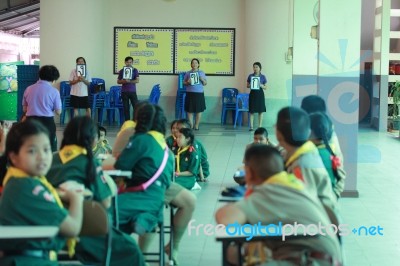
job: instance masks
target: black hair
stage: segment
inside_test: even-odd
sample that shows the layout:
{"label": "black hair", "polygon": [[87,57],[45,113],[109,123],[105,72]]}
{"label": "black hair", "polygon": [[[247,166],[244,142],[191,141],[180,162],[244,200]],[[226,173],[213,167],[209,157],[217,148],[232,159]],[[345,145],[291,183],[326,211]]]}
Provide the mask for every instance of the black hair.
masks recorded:
{"label": "black hair", "polygon": [[284,138],[285,141],[292,146],[299,147],[305,143],[309,139],[310,133],[310,120],[308,114],[303,110],[299,108],[295,107],[285,107],[278,112],[276,128],[277,128]]}
{"label": "black hair", "polygon": [[175,124],[178,124],[179,120],[173,120],[171,123],[170,127],[171,131],[173,127]]}
{"label": "black hair", "polygon": [[254,63],[253,64],[254,67],[255,65],[259,66],[261,72],[262,66],[260,62],[256,62]]}
{"label": "black hair", "polygon": [[43,65],[39,70],[39,77],[42,81],[43,80],[51,82],[58,80],[58,79],[60,76],[60,74],[58,70],[55,66],[51,65]]}
{"label": "black hair", "polygon": [[133,116],[132,120],[136,122],[137,111],[141,108],[141,106],[145,105],[146,104],[152,104],[147,100],[144,100],[136,102],[133,112]]}
{"label": "black hair", "polygon": [[190,128],[182,128],[178,131],[183,135],[184,135],[186,139],[188,138],[190,139],[188,143],[189,145],[193,145],[194,143],[195,136],[194,135],[193,130]]}
{"label": "black hair", "polygon": [[12,164],[9,158],[9,154],[12,153],[18,154],[26,139],[32,136],[40,134],[45,134],[49,139],[49,144],[51,145],[49,134],[49,132],[45,126],[40,122],[33,119],[29,119],[23,122],[13,124],[7,136],[6,140],[6,144],[4,154],[0,158],[0,187],[4,177],[7,171],[7,165]]}
{"label": "black hair", "polygon": [[313,137],[319,140],[322,140],[331,155],[335,156],[335,155],[329,144],[329,142],[332,136],[333,132],[333,126],[332,122],[327,115],[321,112],[315,112],[309,115],[310,119],[310,126],[312,133]]}
{"label": "black hair", "polygon": [[105,132],[105,137],[107,135],[107,131],[105,127],[101,126],[98,126],[98,138],[100,138],[100,133],[101,131]]}
{"label": "black hair", "polygon": [[86,116],[77,116],[72,119],[67,125],[64,131],[63,138],[60,149],[67,145],[76,145],[85,148],[87,152],[88,162],[86,169],[86,178],[85,185],[88,187],[95,180],[96,176],[96,169],[92,150],[93,143],[98,132],[98,128],[96,124],[90,117]]}
{"label": "black hair", "polygon": [[326,107],[325,100],[321,97],[317,95],[311,95],[304,97],[301,103],[301,108],[305,110],[307,113],[320,112],[326,113]]}
{"label": "black hair", "polygon": [[136,122],[137,122],[135,130],[135,134],[138,133],[145,133],[151,130],[156,131],[165,135],[166,131],[166,127],[167,121],[163,111],[161,107],[157,105],[154,105],[150,103],[146,102],[141,105],[142,106],[137,107],[135,118]]}
{"label": "black hair", "polygon": [[261,127],[257,128],[254,132],[254,135],[264,135],[266,139],[267,137],[268,139],[268,133],[267,129],[263,127]]}
{"label": "black hair", "polygon": [[127,60],[132,60],[133,62],[133,58],[130,56],[129,56],[125,58],[125,62],[129,61]]}
{"label": "black hair", "polygon": [[178,124],[179,124],[186,128],[190,128],[192,127],[190,121],[187,119],[180,119],[179,121],[178,119]]}
{"label": "black hair", "polygon": [[191,61],[191,65],[193,62],[193,61],[197,61],[198,63],[199,68],[200,67],[200,63],[199,59],[195,58],[194,57]]}
{"label": "black hair", "polygon": [[256,144],[251,146],[246,150],[245,155],[245,164],[251,168],[255,171],[258,177],[265,179],[278,173],[284,171],[284,162],[283,158],[277,149],[268,145],[262,144]]}
{"label": "black hair", "polygon": [[83,63],[86,64],[86,61],[84,57],[79,57],[76,59],[76,63],[78,63],[79,59],[81,59],[85,62]]}

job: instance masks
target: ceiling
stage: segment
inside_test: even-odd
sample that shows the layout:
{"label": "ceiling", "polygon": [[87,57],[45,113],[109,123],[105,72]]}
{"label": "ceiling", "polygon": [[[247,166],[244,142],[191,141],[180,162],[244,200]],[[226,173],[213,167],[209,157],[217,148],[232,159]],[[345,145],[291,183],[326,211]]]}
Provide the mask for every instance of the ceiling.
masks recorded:
{"label": "ceiling", "polygon": [[40,37],[40,0],[0,0],[0,32],[3,32],[24,37]]}

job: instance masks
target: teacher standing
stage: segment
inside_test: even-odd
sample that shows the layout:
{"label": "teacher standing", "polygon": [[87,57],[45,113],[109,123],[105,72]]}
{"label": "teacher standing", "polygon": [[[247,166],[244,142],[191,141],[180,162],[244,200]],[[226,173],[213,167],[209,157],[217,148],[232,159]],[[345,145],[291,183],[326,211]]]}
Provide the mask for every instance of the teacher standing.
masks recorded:
{"label": "teacher standing", "polygon": [[250,88],[249,102],[250,122],[250,131],[253,131],[254,113],[258,113],[258,127],[262,127],[262,122],[263,114],[266,110],[264,94],[264,90],[268,87],[266,86],[267,80],[265,75],[261,74],[262,67],[260,62],[255,62],[253,65],[253,73],[248,76],[247,81],[247,88]]}
{"label": "teacher standing", "polygon": [[[199,126],[201,118],[202,113],[206,109],[204,93],[204,86],[206,86],[207,82],[205,73],[203,71],[199,70],[200,64],[199,60],[196,58],[191,59],[191,66],[192,70],[187,72],[184,77],[184,84],[186,87],[185,110],[187,113],[188,118],[194,130],[199,130]],[[193,117],[195,113],[195,126],[193,123]]]}
{"label": "teacher standing", "polygon": [[34,84],[28,87],[24,92],[22,106],[23,104],[23,111],[26,115],[26,119],[34,119],[39,121],[49,130],[51,147],[53,152],[57,150],[56,126],[54,120],[54,113],[61,115],[61,100],[59,91],[52,86],[60,76],[58,69],[52,65],[45,65],[39,69],[39,80]]}

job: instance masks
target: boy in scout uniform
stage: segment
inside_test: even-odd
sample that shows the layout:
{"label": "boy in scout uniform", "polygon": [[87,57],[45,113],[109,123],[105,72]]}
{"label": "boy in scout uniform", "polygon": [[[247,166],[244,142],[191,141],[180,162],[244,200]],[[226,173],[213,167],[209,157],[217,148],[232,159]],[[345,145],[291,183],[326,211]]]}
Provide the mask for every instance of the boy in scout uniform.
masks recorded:
{"label": "boy in scout uniform", "polygon": [[[101,168],[100,163],[97,159],[93,158],[92,147],[85,147],[85,144],[92,144],[97,134],[97,127],[93,121],[88,117],[74,117],[68,124],[64,132],[64,137],[62,142],[60,151],[53,156],[53,163],[48,175],[49,181],[56,187],[58,187],[67,181],[74,181],[85,186],[92,194],[93,200],[100,202],[107,210],[111,205],[111,192]],[[113,227],[112,233],[111,265],[144,265],[144,259],[141,252],[134,239]],[[101,263],[106,253],[105,236],[93,237],[85,237],[81,236],[76,248],[76,253],[77,257],[81,262],[88,263]]]}
{"label": "boy in scout uniform", "polygon": [[276,127],[276,136],[279,143],[286,151],[286,159],[285,166],[287,171],[294,174],[297,178],[303,181],[310,192],[316,194],[324,205],[334,210],[337,204],[337,199],[334,193],[327,170],[325,168],[317,148],[312,142],[308,140],[311,133],[309,115],[303,110],[296,107],[287,107],[279,110]]}
{"label": "boy in scout uniform", "polygon": [[[277,225],[280,221],[283,225],[296,223],[306,225],[328,225],[332,223],[327,215],[323,206],[316,196],[309,193],[302,181],[284,171],[284,164],[281,155],[275,148],[264,145],[255,145],[246,150],[245,159],[246,182],[250,188],[247,192],[245,198],[233,204],[229,204],[219,209],[215,214],[217,223],[226,225],[236,223],[254,225],[260,223],[264,225],[273,224]],[[304,265],[322,265],[326,266],[341,265],[342,256],[338,237],[333,234],[326,234],[315,237],[309,237],[287,238],[283,243],[279,240],[268,240],[267,236],[264,243],[272,252],[272,257],[268,260],[266,265]],[[230,261],[237,266],[237,258],[231,256]]]}

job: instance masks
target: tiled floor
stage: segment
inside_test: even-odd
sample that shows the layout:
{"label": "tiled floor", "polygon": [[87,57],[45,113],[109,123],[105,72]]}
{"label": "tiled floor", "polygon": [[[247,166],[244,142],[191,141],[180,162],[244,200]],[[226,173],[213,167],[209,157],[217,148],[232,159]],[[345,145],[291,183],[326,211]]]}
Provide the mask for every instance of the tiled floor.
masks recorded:
{"label": "tiled floor", "polygon": [[[346,265],[357,266],[365,266],[369,265],[384,266],[400,265],[400,176],[396,167],[400,162],[400,140],[387,133],[380,133],[367,128],[361,128],[359,135],[359,145],[371,145],[375,148],[367,154],[363,154],[364,158],[372,158],[375,163],[363,163],[358,166],[358,184],[359,198],[341,198],[340,203],[343,223],[349,224],[350,228],[362,226],[382,226],[384,236],[358,236],[352,235],[344,237],[344,247],[346,259]],[[196,210],[193,217],[195,225],[202,223],[208,223],[215,224],[214,213],[222,204],[217,201],[218,195],[223,187],[234,184],[232,177],[234,171],[241,163],[245,145],[252,141],[252,135],[245,127],[234,129],[230,126],[223,127],[219,125],[202,125],[200,131],[195,134],[203,142],[209,156],[211,175],[209,183],[203,185],[203,190],[196,192],[198,201]],[[221,265],[221,244],[216,242],[214,237],[200,233],[197,237],[193,231],[191,236],[187,235],[182,240],[179,259],[181,266]],[[113,143],[117,131],[117,127],[109,127],[109,140]],[[273,129],[269,129],[271,140],[275,141]],[[60,142],[62,128],[58,128],[59,142]]]}

